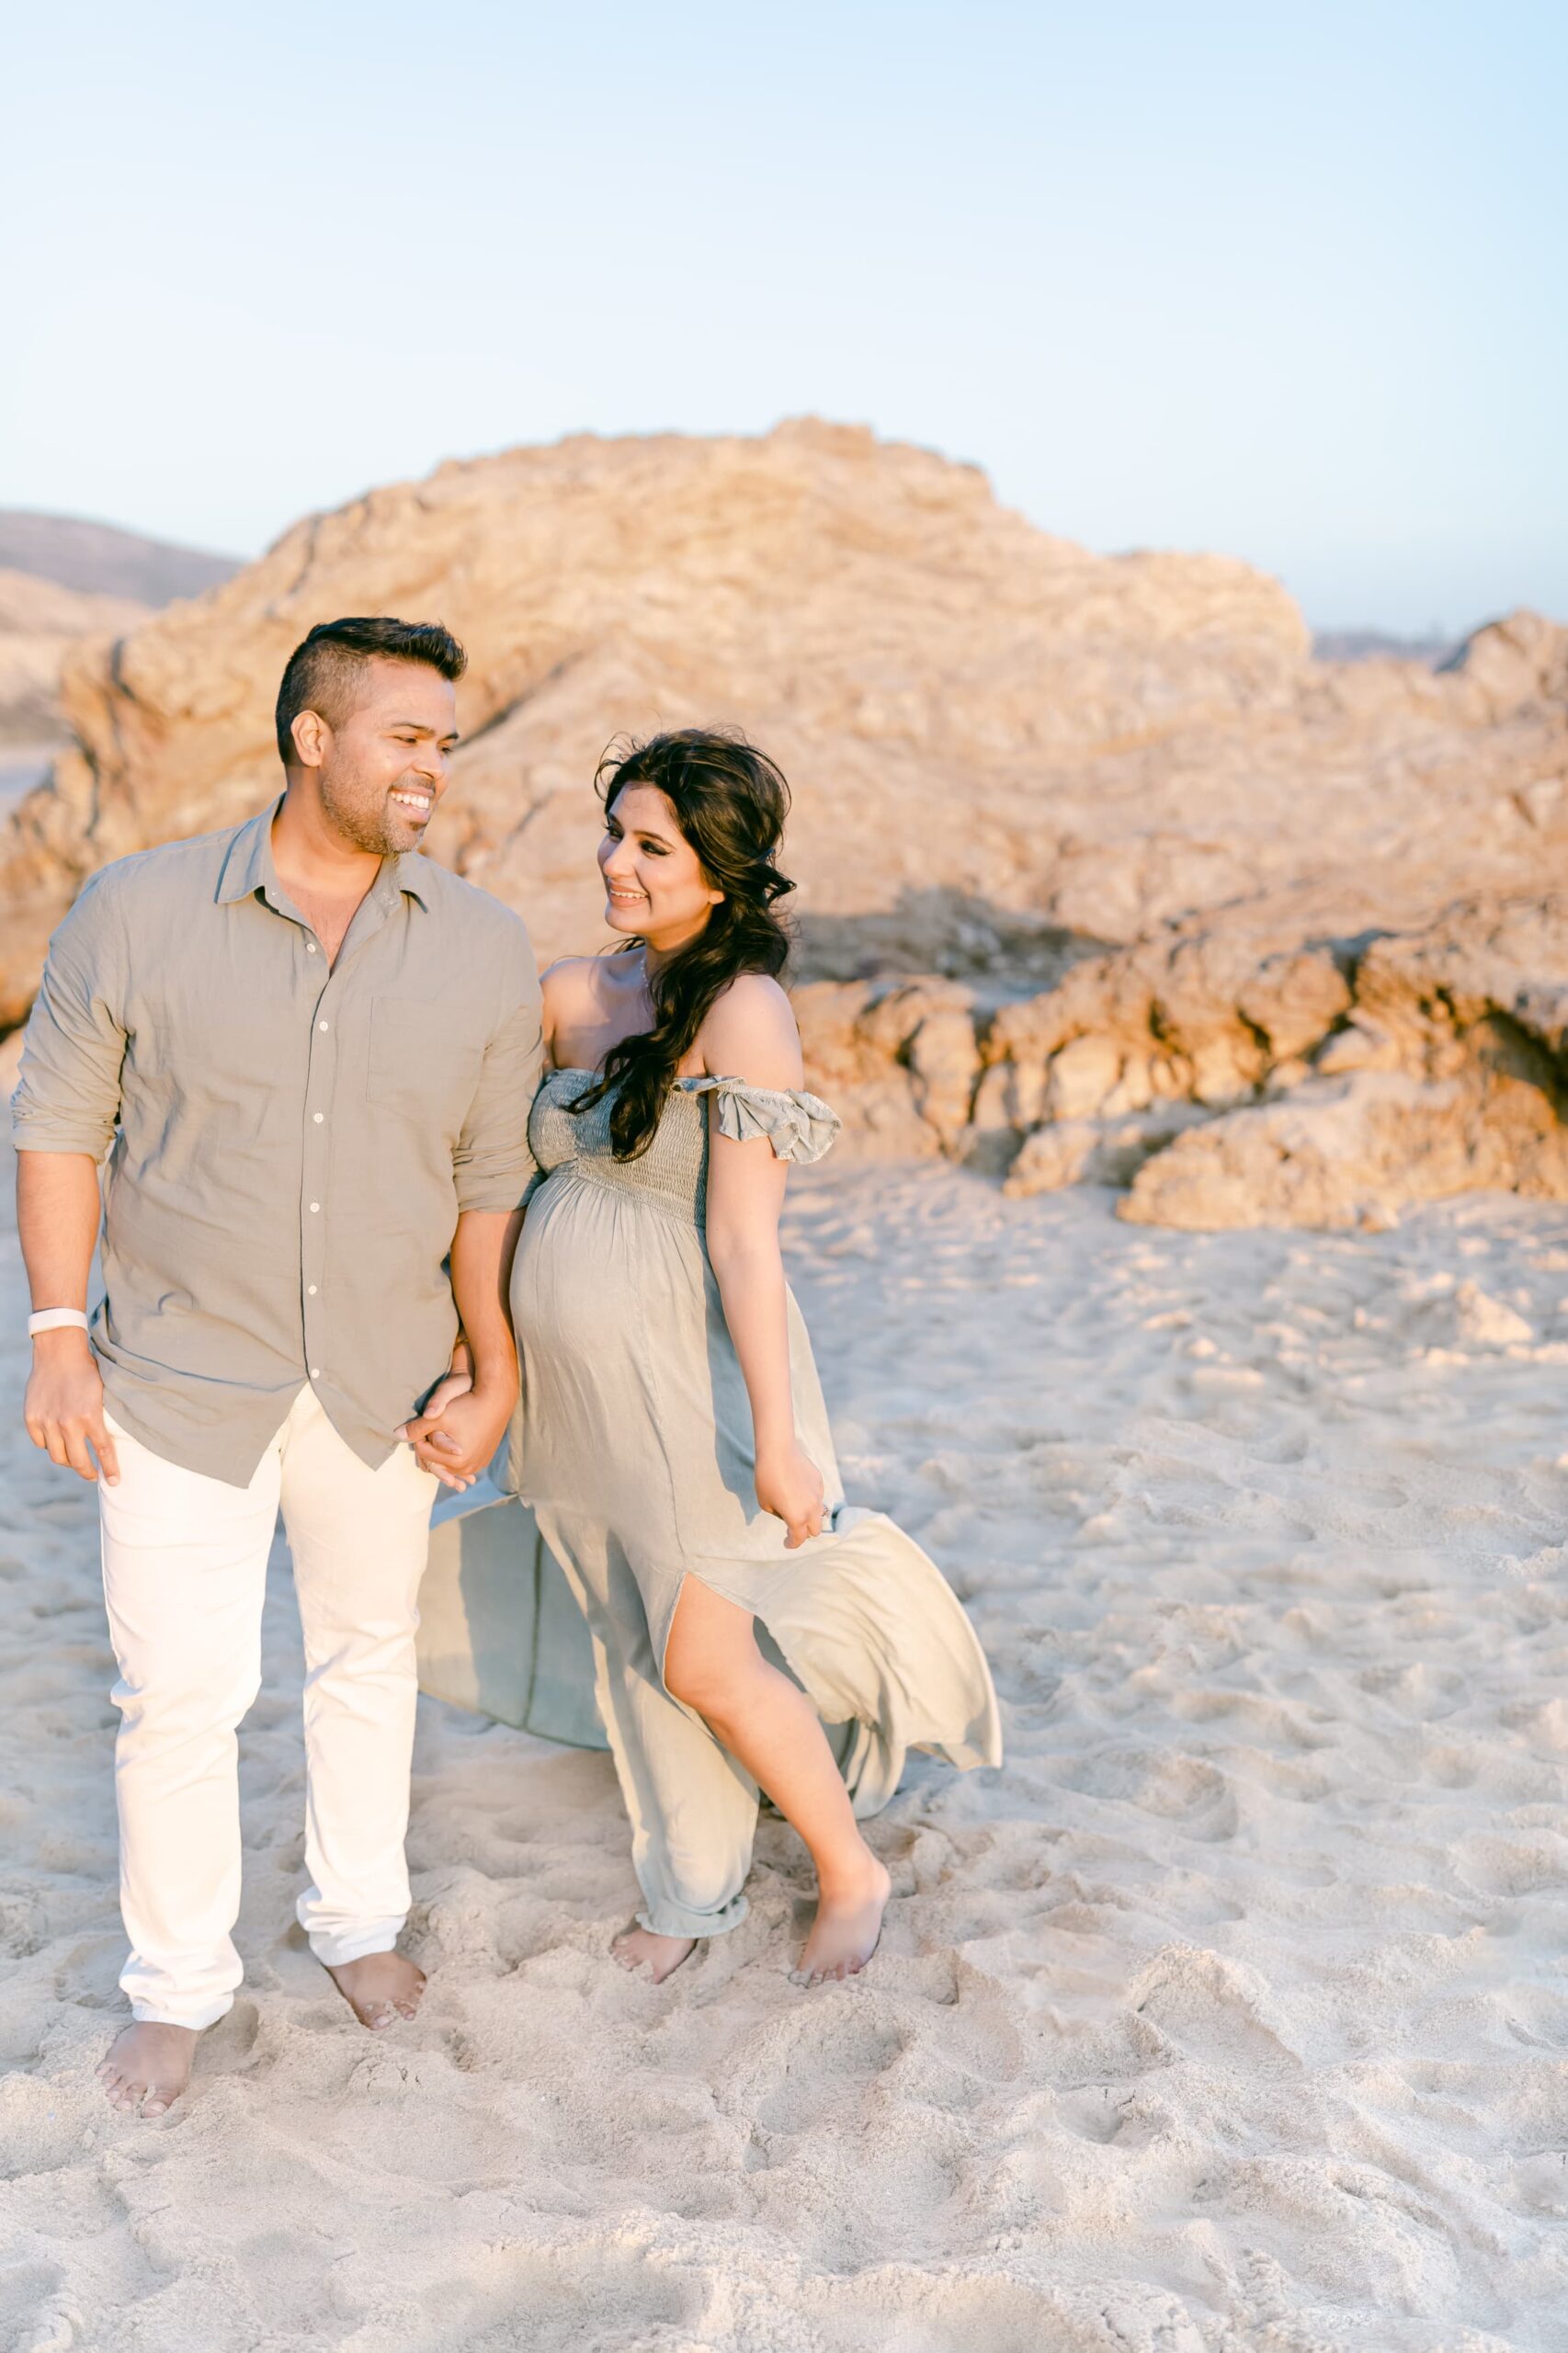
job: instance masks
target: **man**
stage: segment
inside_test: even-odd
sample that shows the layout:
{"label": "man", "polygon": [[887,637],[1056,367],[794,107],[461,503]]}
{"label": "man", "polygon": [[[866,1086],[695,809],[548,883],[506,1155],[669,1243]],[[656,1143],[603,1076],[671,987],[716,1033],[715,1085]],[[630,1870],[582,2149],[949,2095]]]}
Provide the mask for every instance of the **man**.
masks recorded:
{"label": "man", "polygon": [[[276,711],[285,792],[243,826],[127,858],[93,877],[52,939],[14,1101],[20,1237],[35,1312],[26,1427],[55,1461],[99,1482],[104,1580],[122,1715],[116,1769],[131,2015],[100,2070],[114,2105],[161,2115],[186,2087],[197,2035],[228,2010],[243,1971],[231,1937],[241,1894],[235,1730],[258,1690],[264,1570],[280,1503],[304,1631],[308,1890],[298,1907],[312,1947],[366,2027],[413,2016],[424,1979],[395,1949],[410,1903],[404,1855],[415,1688],[416,1597],[437,1480],[393,1435],[448,1370],[460,1322],[475,1385],[445,1409],[449,1484],[465,1484],[497,1445],[517,1397],[517,1370],[504,1302],[527,1170],[526,1119],[540,1062],[540,991],[525,926],[496,901],[416,854],[448,779],[463,650],[443,628],[376,618],[314,628],[287,665]],[[103,1300],[90,1328],[85,1311],[105,1153]]]}

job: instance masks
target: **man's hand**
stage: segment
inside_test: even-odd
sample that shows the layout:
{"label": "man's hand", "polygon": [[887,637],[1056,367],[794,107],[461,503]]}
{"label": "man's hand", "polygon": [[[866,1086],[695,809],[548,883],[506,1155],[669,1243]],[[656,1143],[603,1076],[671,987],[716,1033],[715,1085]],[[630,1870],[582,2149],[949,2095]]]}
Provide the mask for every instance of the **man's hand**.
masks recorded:
{"label": "man's hand", "polygon": [[96,1357],[84,1332],[72,1328],[39,1335],[33,1344],[33,1364],[24,1400],[24,1422],[30,1438],[59,1466],[71,1468],[90,1483],[99,1476],[92,1456],[96,1453],[106,1483],[118,1485],[119,1471],[114,1443],[105,1427],[103,1384]]}
{"label": "man's hand", "polygon": [[510,1384],[490,1390],[472,1386],[462,1375],[453,1374],[437,1386],[425,1414],[402,1426],[394,1435],[411,1443],[421,1466],[436,1474],[447,1485],[460,1492],[473,1483],[485,1469],[500,1444],[517,1402],[517,1389]]}
{"label": "man's hand", "polygon": [[[460,1335],[454,1346],[449,1370],[428,1395],[419,1422],[434,1429],[448,1404],[474,1387],[472,1355],[465,1339]],[[470,1479],[448,1475],[443,1462],[433,1458],[428,1438],[415,1449],[422,1466],[431,1471],[446,1483],[460,1491],[471,1483]],[[393,1435],[406,1440],[413,1423],[401,1426]],[[442,1436],[443,1449],[449,1443]]]}
{"label": "man's hand", "polygon": [[524,1213],[519,1210],[504,1212],[471,1211],[460,1215],[450,1252],[452,1288],[460,1327],[449,1371],[433,1392],[423,1415],[410,1419],[396,1434],[412,1444],[417,1461],[449,1486],[460,1491],[472,1484],[494,1455],[517,1403],[520,1381],[507,1302],[510,1267]]}

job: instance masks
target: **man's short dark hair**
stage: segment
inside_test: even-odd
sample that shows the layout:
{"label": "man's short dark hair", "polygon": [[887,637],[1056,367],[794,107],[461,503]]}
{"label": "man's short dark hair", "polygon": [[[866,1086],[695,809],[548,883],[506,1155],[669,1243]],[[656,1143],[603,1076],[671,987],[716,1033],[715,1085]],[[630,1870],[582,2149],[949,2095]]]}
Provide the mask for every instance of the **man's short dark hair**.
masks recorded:
{"label": "man's short dark hair", "polygon": [[416,663],[434,669],[449,681],[458,681],[467,667],[467,656],[460,643],[440,623],[409,623],[390,617],[347,618],[315,626],[292,654],[283,674],[276,708],[276,733],[279,756],[287,767],[299,759],[291,733],[293,719],[307,710],[316,711],[331,726],[338,728],[354,706],[355,675],[369,660],[379,659]]}

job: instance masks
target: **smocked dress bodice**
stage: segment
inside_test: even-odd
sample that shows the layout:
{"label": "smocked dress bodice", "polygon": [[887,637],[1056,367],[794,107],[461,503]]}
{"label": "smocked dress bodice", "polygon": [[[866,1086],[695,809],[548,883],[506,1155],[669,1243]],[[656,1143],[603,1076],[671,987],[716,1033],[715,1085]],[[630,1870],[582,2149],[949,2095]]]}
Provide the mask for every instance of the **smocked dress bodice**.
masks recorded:
{"label": "smocked dress bodice", "polygon": [[575,1114],[569,1106],[594,1085],[595,1074],[577,1068],[546,1072],[535,1097],[528,1122],[528,1141],[542,1181],[564,1168],[595,1182],[627,1188],[676,1216],[700,1225],[704,1213],[710,1139],[709,1097],[716,1098],[719,1131],[739,1142],[767,1136],[778,1158],[798,1163],[814,1162],[828,1150],[842,1122],[823,1099],[804,1090],[770,1090],[728,1077],[706,1075],[679,1080],[672,1090],[654,1137],[646,1151],[631,1161],[615,1159],[610,1131],[612,1095]]}

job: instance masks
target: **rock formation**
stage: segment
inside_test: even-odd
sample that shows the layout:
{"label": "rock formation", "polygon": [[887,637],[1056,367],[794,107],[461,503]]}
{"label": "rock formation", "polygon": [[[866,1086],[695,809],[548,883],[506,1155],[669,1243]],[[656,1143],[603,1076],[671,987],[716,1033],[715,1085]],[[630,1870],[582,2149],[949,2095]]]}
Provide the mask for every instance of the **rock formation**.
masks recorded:
{"label": "rock formation", "polygon": [[[589,779],[610,735],[699,720],[739,722],[782,760],[796,791],[787,862],[799,881],[801,1011],[814,1074],[848,1103],[859,1149],[943,1151],[1004,1168],[1016,1188],[1086,1177],[1131,1183],[1132,1216],[1355,1214],[1386,1179],[1348,1173],[1378,1163],[1401,1086],[1460,1092],[1422,1103],[1459,1146],[1460,1181],[1494,1181],[1480,1138],[1513,1137],[1498,1164],[1551,1190],[1550,1129],[1530,1158],[1508,1088],[1551,1089],[1486,1056],[1534,1033],[1502,1009],[1399,1031],[1393,1063],[1351,1069],[1358,1040],[1382,1034],[1399,950],[1437,956],[1444,909],[1462,961],[1493,926],[1492,981],[1549,951],[1550,908],[1534,932],[1516,908],[1568,842],[1568,631],[1525,613],[1479,632],[1442,673],[1411,661],[1314,662],[1303,620],[1280,587],[1236,562],[1208,556],[1093,556],[998,507],[977,472],[853,429],[798,422],[760,439],[576,439],[443,469],[303,523],[237,578],[66,663],[62,697],[77,742],[0,836],[0,1025],[26,1009],[48,931],[87,871],[131,848],[237,819],[276,788],[270,709],[284,658],[312,622],[348,610],[443,618],[470,646],[460,750],[433,851],[527,911],[543,953],[599,938]],[[1284,1199],[1303,1149],[1290,1119],[1337,1137],[1320,1181]],[[1446,1182],[1434,1147],[1426,1189]]]}
{"label": "rock formation", "polygon": [[[0,843],[0,899],[7,904],[0,1015],[14,1019],[34,980],[44,936],[86,870],[124,851],[248,812],[276,783],[270,713],[282,663],[309,625],[347,609],[440,616],[472,654],[460,711],[467,738],[436,851],[529,911],[547,952],[597,934],[589,779],[609,735],[699,719],[738,721],[781,757],[797,790],[790,854],[810,920],[891,915],[934,886],[1005,913],[1085,929],[1085,909],[1105,898],[1117,938],[1130,924],[1233,891],[1242,870],[1206,812],[1190,846],[1173,805],[1149,810],[1153,748],[1279,722],[1309,663],[1305,626],[1282,590],[1237,563],[1212,557],[1092,557],[998,508],[978,472],[855,431],[806,424],[756,440],[580,439],[460,465],[300,525],[265,558],[197,603],[177,606],[107,652],[67,665],[62,692],[79,744]],[[1113,890],[1096,862],[1102,828],[1094,813],[1113,779],[1119,830],[1153,834],[1141,874]]]}
{"label": "rock formation", "polygon": [[72,740],[58,693],[66,653],[82,640],[97,640],[104,650],[177,595],[197,595],[239,568],[233,561],[88,521],[28,511],[0,509],[0,809],[46,776],[51,756]]}
{"label": "rock formation", "polygon": [[1006,1189],[1019,1196],[1085,1180],[1131,1188],[1121,1213],[1137,1222],[1200,1228],[1273,1223],[1386,1225],[1408,1204],[1482,1186],[1568,1199],[1568,895],[1463,902],[1419,932],[1286,949],[1238,928],[1184,928],[1075,965],[1054,989],[986,1011],[977,990],[928,981],[819,984],[796,997],[812,1076],[846,1114],[850,1152],[949,1154],[1006,1174]]}
{"label": "rock formation", "polygon": [[1311,1051],[1311,1079],[1190,1130],[1137,1173],[1124,1214],[1142,1222],[1199,1227],[1284,1223],[1346,1225],[1386,1222],[1402,1206],[1473,1188],[1502,1188],[1541,1198],[1568,1199],[1568,1131],[1562,1120],[1568,1070],[1568,897],[1460,904],[1424,933],[1377,939],[1354,958],[1348,1013]]}
{"label": "rock formation", "polygon": [[62,745],[69,740],[58,692],[65,655],[85,640],[106,645],[149,617],[150,608],[128,599],[76,592],[40,578],[0,567],[0,750],[24,745]]}

